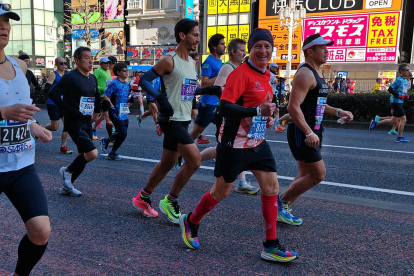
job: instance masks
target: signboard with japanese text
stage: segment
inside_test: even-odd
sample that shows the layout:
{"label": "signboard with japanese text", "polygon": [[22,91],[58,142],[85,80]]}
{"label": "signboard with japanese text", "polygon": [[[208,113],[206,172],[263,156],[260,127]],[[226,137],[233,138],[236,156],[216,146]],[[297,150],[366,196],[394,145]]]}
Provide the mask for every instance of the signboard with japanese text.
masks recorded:
{"label": "signboard with japanese text", "polygon": [[222,34],[224,37],[226,47],[227,46],[229,41],[228,40],[228,27],[227,25],[225,26],[218,26],[217,29],[217,33]]}
{"label": "signboard with japanese text", "polygon": [[155,63],[154,64],[163,57],[166,53],[170,52],[175,51],[177,45],[144,45],[142,46],[130,46],[126,47],[127,51],[127,61],[152,61]]}
{"label": "signboard with japanese text", "polygon": [[218,0],[207,0],[207,14],[212,15],[217,14],[218,6]]}
{"label": "signboard with japanese text", "polygon": [[229,0],[229,13],[238,13],[239,11],[239,0]]}
{"label": "signboard with japanese text", "polygon": [[240,10],[238,11],[243,12],[250,12],[251,1],[249,0],[240,0],[240,4],[239,8]]}
{"label": "signboard with japanese text", "polygon": [[[207,43],[209,41],[210,37],[217,33],[217,27],[215,26],[210,26],[206,28],[208,29],[207,30],[206,35],[207,33],[206,39]],[[211,52],[209,50],[206,43],[206,52],[209,53]]]}
{"label": "signboard with japanese text", "polygon": [[[249,38],[250,30],[250,26],[248,25],[239,25],[239,38],[244,40],[247,43]],[[246,48],[247,46],[248,45],[246,43]]]}
{"label": "signboard with japanese text", "polygon": [[[383,11],[398,11],[402,9],[401,0],[296,0],[296,6],[303,6],[306,10],[308,16],[319,16],[339,14],[347,14]],[[278,13],[280,9],[288,4],[290,0],[259,0],[259,20],[264,19],[278,18]]]}
{"label": "signboard with japanese text", "polygon": [[228,13],[229,4],[229,0],[218,0],[218,14],[224,14]]}
{"label": "signboard with japanese text", "polygon": [[[274,39],[274,47],[277,47],[277,51],[275,57],[270,62],[283,63],[287,63],[288,55],[289,33],[287,27],[280,27],[280,20],[260,20],[258,27],[260,28],[267,29],[271,32]],[[292,56],[291,63],[300,63],[301,41],[301,30],[303,29],[299,25],[295,30],[292,35]]]}
{"label": "signboard with japanese text", "polygon": [[227,38],[228,36],[228,41],[231,41],[233,39],[238,38],[238,29],[239,29],[238,25],[232,25],[228,26],[228,31]]}
{"label": "signboard with japanese text", "polygon": [[320,33],[323,38],[335,41],[333,45],[328,47],[329,52],[327,61],[328,63],[343,62],[386,62],[397,63],[397,58],[399,34],[400,18],[401,12],[389,12],[385,13],[375,13],[351,15],[312,17],[303,20],[303,39],[315,33]]}

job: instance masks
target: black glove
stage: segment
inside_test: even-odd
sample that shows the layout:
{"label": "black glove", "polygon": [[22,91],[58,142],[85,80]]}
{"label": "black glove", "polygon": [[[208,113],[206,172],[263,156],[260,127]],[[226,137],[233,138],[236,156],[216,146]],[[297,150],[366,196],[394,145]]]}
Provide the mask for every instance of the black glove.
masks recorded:
{"label": "black glove", "polygon": [[160,108],[159,112],[164,115],[168,116],[172,116],[174,115],[174,111],[166,96],[162,94],[160,94],[155,98]]}
{"label": "black glove", "polygon": [[70,108],[70,109],[66,111],[68,112],[72,120],[79,120],[83,118],[83,114],[77,109],[73,108]]}
{"label": "black glove", "polygon": [[217,86],[213,85],[214,86],[206,87],[204,89],[204,94],[218,96],[216,97],[220,98],[222,93],[222,89],[221,86]]}
{"label": "black glove", "polygon": [[119,117],[116,111],[115,107],[112,108],[108,110],[110,116],[114,117],[113,118],[118,120]]}
{"label": "black glove", "polygon": [[103,112],[105,112],[111,109],[111,103],[107,100],[103,100],[101,104],[101,105]]}

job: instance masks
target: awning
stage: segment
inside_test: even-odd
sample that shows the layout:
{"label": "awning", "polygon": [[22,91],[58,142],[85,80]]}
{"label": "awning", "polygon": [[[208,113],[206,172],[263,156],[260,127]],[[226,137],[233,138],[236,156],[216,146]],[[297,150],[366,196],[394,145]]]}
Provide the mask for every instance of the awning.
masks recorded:
{"label": "awning", "polygon": [[127,68],[129,71],[146,71],[150,70],[153,66],[154,65],[128,65]]}

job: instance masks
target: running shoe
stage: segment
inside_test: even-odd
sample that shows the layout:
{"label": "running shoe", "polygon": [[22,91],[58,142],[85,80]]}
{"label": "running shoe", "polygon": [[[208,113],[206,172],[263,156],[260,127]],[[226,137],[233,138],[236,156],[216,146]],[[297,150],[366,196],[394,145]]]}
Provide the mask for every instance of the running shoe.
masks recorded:
{"label": "running shoe", "polygon": [[180,208],[178,204],[178,201],[169,201],[168,198],[168,194],[167,196],[166,194],[164,199],[160,201],[159,205],[161,212],[168,216],[168,218],[172,223],[177,224],[179,223],[179,219],[181,215]]}
{"label": "running shoe", "polygon": [[96,130],[93,130],[92,135],[92,139],[94,140],[98,140],[97,134]]}
{"label": "running shoe", "polygon": [[179,170],[181,166],[178,160],[177,161],[173,168],[174,171],[178,171]]}
{"label": "running shoe", "polygon": [[136,115],[137,123],[139,127],[141,127],[142,119],[141,120],[141,115]]}
{"label": "running shoe", "polygon": [[60,194],[65,195],[76,197],[77,197],[81,196],[81,192],[78,190],[74,188],[70,190],[66,189],[68,188],[62,187],[60,193]]}
{"label": "running shoe", "polygon": [[207,139],[207,138],[203,136],[197,139],[197,144],[206,144],[210,142],[210,139]]}
{"label": "running shoe", "polygon": [[107,158],[108,160],[112,160],[119,161],[123,159],[116,153],[114,154],[108,154]]}
{"label": "running shoe", "polygon": [[286,250],[284,246],[282,246],[279,242],[277,238],[275,242],[268,247],[267,248],[265,243],[263,243],[263,249],[261,254],[261,258],[272,261],[281,262],[289,262],[293,260],[297,257],[297,253],[295,252],[291,252]]}
{"label": "running shoe", "polygon": [[97,127],[101,129],[102,129],[102,122],[100,122]]}
{"label": "running shoe", "polygon": [[280,196],[278,196],[278,214],[277,221],[292,225],[299,225],[303,224],[302,218],[301,220],[300,218],[293,216],[290,212],[292,211],[291,210],[288,205],[288,203],[286,203],[281,200],[280,201]]}
{"label": "running shoe", "polygon": [[257,194],[259,191],[260,193],[260,188],[255,187],[250,185],[249,183],[245,182],[246,183],[238,184],[234,189],[235,191],[240,193]]}
{"label": "running shoe", "polygon": [[141,192],[139,192],[136,198],[132,198],[132,202],[134,207],[143,212],[143,215],[146,217],[158,217],[158,212],[153,209],[151,205],[151,200],[148,199],[149,202],[143,200],[140,196]]}
{"label": "running shoe", "polygon": [[188,218],[192,214],[190,213],[187,215],[183,214],[185,215],[180,216],[179,221],[179,223],[182,235],[182,238],[185,243],[188,247],[192,249],[196,249],[199,248],[198,235],[198,231],[199,225],[195,225],[190,222]]}
{"label": "running shoe", "polygon": [[375,120],[371,120],[371,121],[369,128],[370,132],[371,131],[377,126],[377,122]]}
{"label": "running shoe", "polygon": [[113,136],[116,132],[116,130],[114,126],[112,126],[112,134]]}
{"label": "running shoe", "polygon": [[281,132],[286,130],[286,128],[280,125],[276,128],[275,132]]}
{"label": "running shoe", "polygon": [[396,142],[398,143],[403,142],[401,143],[406,143],[410,141],[408,140],[407,140],[403,137],[397,137]]}
{"label": "running shoe", "polygon": [[398,135],[398,132],[394,130],[391,130],[387,133],[390,135]]}
{"label": "running shoe", "polygon": [[286,120],[285,119],[282,123],[282,126],[285,127],[288,121]]}
{"label": "running shoe", "polygon": [[108,145],[107,143],[107,139],[103,137],[100,140],[100,146],[102,153],[106,154],[107,152]]}
{"label": "running shoe", "polygon": [[60,153],[67,154],[71,154],[74,152],[70,150],[66,147],[68,146],[65,146],[60,148]]}
{"label": "running shoe", "polygon": [[74,196],[80,196],[81,194],[81,192],[79,190],[75,189],[71,181],[72,174],[66,171],[66,167],[62,167],[59,172],[61,176],[62,182],[62,186],[65,190],[66,188],[66,193],[62,193],[62,190],[61,193],[62,194]]}
{"label": "running shoe", "polygon": [[156,128],[156,132],[158,136],[162,136],[162,132],[161,127],[157,124]]}
{"label": "running shoe", "polygon": [[374,120],[377,122],[381,121],[380,120],[380,116],[376,115]]}

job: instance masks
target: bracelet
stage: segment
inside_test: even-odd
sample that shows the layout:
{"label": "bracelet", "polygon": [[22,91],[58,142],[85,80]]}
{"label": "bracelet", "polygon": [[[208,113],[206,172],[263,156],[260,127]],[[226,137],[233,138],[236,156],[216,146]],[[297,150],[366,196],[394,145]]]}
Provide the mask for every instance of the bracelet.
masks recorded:
{"label": "bracelet", "polygon": [[312,130],[311,133],[310,133],[306,135],[305,134],[306,138],[307,138],[313,135],[314,133]]}
{"label": "bracelet", "polygon": [[338,116],[339,112],[343,109],[338,108],[337,107],[335,114],[336,117],[340,117]]}
{"label": "bracelet", "polygon": [[257,116],[261,116],[261,109],[262,108],[258,107],[256,108],[257,114]]}
{"label": "bracelet", "polygon": [[27,123],[29,128],[31,127],[29,126],[33,123],[37,123],[38,122],[34,119],[29,119]]}

